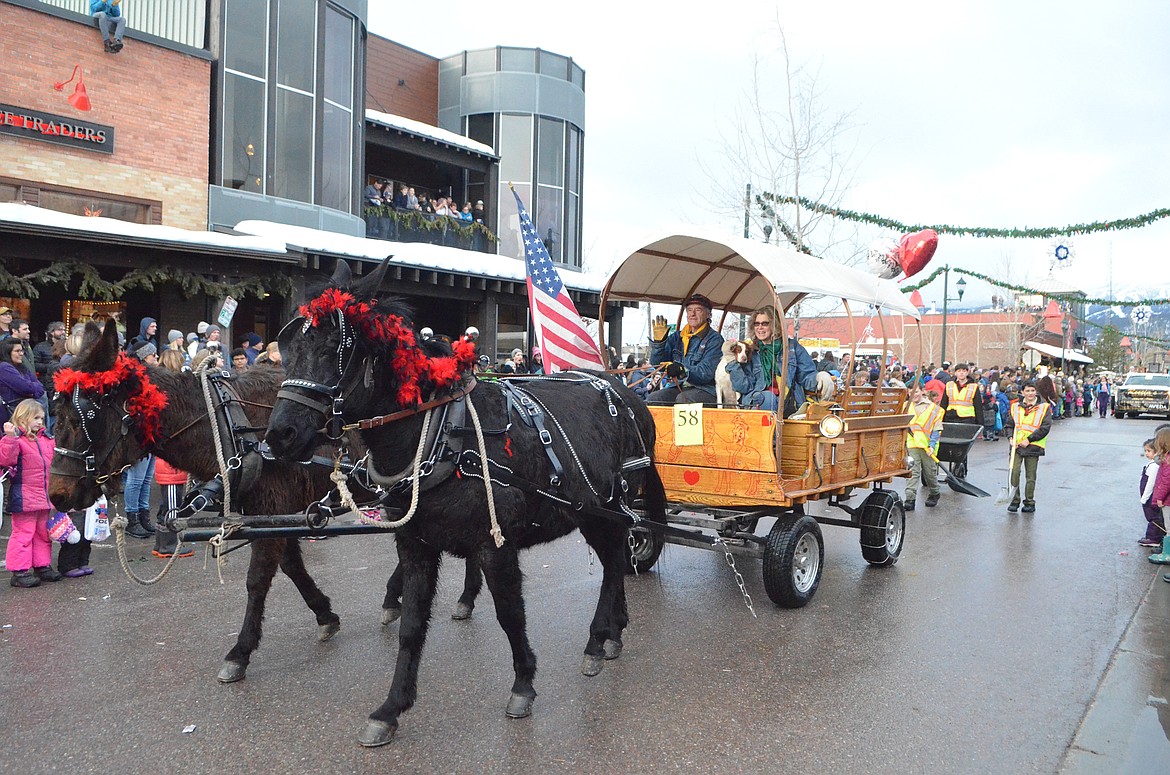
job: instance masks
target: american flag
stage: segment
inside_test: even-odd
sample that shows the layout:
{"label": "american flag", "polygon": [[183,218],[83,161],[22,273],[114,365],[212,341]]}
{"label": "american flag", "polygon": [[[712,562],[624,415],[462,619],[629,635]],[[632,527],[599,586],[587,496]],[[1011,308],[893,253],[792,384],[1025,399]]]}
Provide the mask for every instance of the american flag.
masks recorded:
{"label": "american flag", "polygon": [[519,212],[521,233],[524,245],[528,293],[532,318],[546,369],[554,372],[578,368],[604,369],[605,365],[594,341],[584,327],[582,320],[565,288],[558,272],[536,230],[518,194],[513,190]]}

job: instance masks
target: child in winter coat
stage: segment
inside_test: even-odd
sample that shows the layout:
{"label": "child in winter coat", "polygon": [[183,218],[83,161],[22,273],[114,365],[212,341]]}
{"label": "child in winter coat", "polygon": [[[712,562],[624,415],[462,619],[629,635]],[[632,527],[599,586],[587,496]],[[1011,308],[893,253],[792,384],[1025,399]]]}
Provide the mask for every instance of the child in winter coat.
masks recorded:
{"label": "child in winter coat", "polygon": [[52,547],[48,532],[48,518],[55,513],[47,493],[50,466],[54,451],[54,443],[45,432],[45,412],[36,399],[24,399],[17,405],[9,421],[3,424],[4,435],[0,439],[0,465],[15,469],[10,481],[8,501],[12,516],[12,533],[6,551],[6,568],[12,572],[11,586],[25,588],[38,586],[43,581],[59,581],[63,576],[52,568]]}
{"label": "child in winter coat", "polygon": [[1144,537],[1137,542],[1144,547],[1159,548],[1163,546],[1163,538],[1166,533],[1161,509],[1151,500],[1157,476],[1160,469],[1160,461],[1155,450],[1155,439],[1148,439],[1144,444],[1143,452],[1149,462],[1144,467],[1140,478],[1139,489],[1143,513],[1147,522],[1147,528]]}

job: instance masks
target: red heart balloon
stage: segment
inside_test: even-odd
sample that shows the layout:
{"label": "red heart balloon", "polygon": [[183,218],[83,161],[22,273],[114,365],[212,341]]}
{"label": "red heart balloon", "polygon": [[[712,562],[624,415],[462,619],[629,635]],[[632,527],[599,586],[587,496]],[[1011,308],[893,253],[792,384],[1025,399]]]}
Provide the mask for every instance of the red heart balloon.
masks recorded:
{"label": "red heart balloon", "polygon": [[919,272],[929,263],[937,248],[938,236],[933,229],[925,229],[915,233],[904,235],[900,240],[897,252],[898,260],[907,279]]}

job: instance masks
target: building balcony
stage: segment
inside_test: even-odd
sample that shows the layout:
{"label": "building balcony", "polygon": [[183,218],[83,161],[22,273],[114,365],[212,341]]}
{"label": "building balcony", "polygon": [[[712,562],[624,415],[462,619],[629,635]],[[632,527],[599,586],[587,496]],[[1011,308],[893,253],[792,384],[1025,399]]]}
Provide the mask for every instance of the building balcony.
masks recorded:
{"label": "building balcony", "polygon": [[405,243],[424,243],[494,254],[496,237],[490,230],[481,224],[463,221],[444,215],[428,214],[416,211],[405,211],[387,207],[375,208],[371,207],[364,210],[367,237]]}

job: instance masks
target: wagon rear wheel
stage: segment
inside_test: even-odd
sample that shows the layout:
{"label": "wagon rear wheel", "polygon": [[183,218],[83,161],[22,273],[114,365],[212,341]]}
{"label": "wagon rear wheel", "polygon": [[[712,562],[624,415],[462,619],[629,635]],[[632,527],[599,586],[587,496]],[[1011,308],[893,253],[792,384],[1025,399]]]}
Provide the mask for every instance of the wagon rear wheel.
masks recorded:
{"label": "wagon rear wheel", "polygon": [[872,565],[879,566],[890,566],[897,562],[904,543],[905,531],[905,512],[900,498],[894,492],[882,490],[871,493],[862,504],[860,511],[861,530],[860,535],[860,542],[864,559]]}
{"label": "wagon rear wheel", "polygon": [[664,544],[664,538],[658,533],[644,527],[632,527],[630,531],[630,539],[627,545],[627,556],[628,562],[626,568],[627,574],[648,572],[654,566],[662,551]]}
{"label": "wagon rear wheel", "polygon": [[812,517],[798,513],[786,513],[779,516],[770,531],[764,549],[762,568],[765,589],[770,599],[777,605],[788,608],[804,607],[812,598],[819,584],[823,567],[824,549],[820,526]]}
{"label": "wagon rear wheel", "polygon": [[956,463],[951,466],[951,471],[955,477],[962,479],[966,478],[968,470],[968,465],[966,457],[961,461]]}

